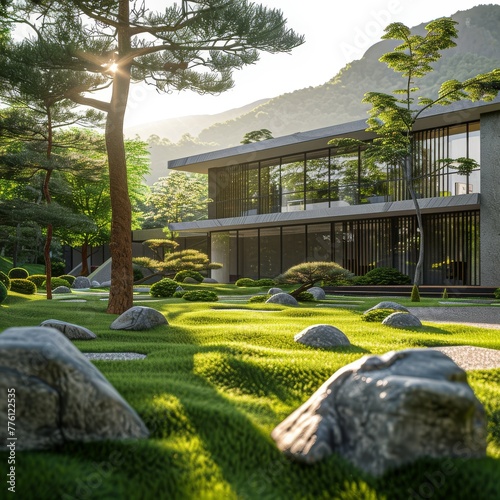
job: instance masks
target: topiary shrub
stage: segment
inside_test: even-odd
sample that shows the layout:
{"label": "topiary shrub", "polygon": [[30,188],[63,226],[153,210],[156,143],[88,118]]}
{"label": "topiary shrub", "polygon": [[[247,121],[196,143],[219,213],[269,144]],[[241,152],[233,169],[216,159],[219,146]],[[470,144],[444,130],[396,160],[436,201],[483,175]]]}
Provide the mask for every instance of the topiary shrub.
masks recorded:
{"label": "topiary shrub", "polygon": [[420,295],[418,287],[415,283],[412,288],[411,297],[411,301],[414,302],[420,302]]}
{"label": "topiary shrub", "polygon": [[59,278],[66,280],[70,285],[70,287],[72,286],[76,278],[76,277],[72,275],[68,275],[67,274],[59,276]]}
{"label": "topiary shrub", "polygon": [[239,278],[235,283],[236,286],[241,287],[250,287],[254,286],[254,280],[250,278]]}
{"label": "topiary shrub", "polygon": [[29,295],[36,294],[37,290],[35,283],[26,279],[15,278],[11,280],[11,291],[18,293]]}
{"label": "topiary shrub", "polygon": [[133,266],[133,278],[134,282],[138,281],[144,278],[144,275],[142,271],[139,267],[135,266]]}
{"label": "topiary shrub", "polygon": [[311,302],[316,300],[314,296],[311,293],[307,292],[301,292],[296,298],[298,301],[303,302]]}
{"label": "topiary shrub", "polygon": [[262,303],[267,301],[271,296],[270,294],[266,294],[264,295],[256,295],[251,297],[248,301],[250,303]]}
{"label": "topiary shrub", "polygon": [[[70,288],[70,283],[66,280],[59,277],[54,277],[52,278],[51,279],[51,290],[53,290],[58,287],[60,286],[64,286]],[[44,281],[42,285],[45,289],[46,287],[46,282]]]}
{"label": "topiary shrub", "polygon": [[390,309],[380,309],[373,309],[366,312],[361,316],[361,320],[368,322],[377,322],[381,323],[385,318],[397,311]]}
{"label": "topiary shrub", "polygon": [[176,291],[173,295],[174,298],[182,298],[187,291],[185,290],[179,290],[181,291]]}
{"label": "topiary shrub", "polygon": [[59,277],[64,274],[66,265],[64,261],[57,260],[53,260],[52,262],[51,260],[51,266],[52,276],[57,277]]}
{"label": "topiary shrub", "polygon": [[155,297],[161,297],[165,298],[172,297],[176,291],[178,284],[177,282],[168,278],[164,278],[150,286],[150,294]]}
{"label": "topiary shrub", "polygon": [[253,285],[251,286],[266,287],[271,287],[275,285],[277,283],[272,279],[268,278],[265,278],[261,279],[255,280]]}
{"label": "topiary shrub", "polygon": [[43,285],[46,279],[46,275],[44,274],[35,274],[33,275],[28,276],[28,280],[33,282],[37,287],[38,288],[45,286]]}
{"label": "topiary shrub", "polygon": [[10,291],[11,285],[11,281],[7,274],[3,273],[5,272],[0,271],[0,282],[2,282],[6,288],[8,292],[9,289]]}
{"label": "topiary shrub", "polygon": [[218,297],[216,293],[212,291],[208,290],[197,290],[193,291],[188,291],[184,293],[183,298],[189,301],[194,301],[213,302],[218,301]]}
{"label": "topiary shrub", "polygon": [[16,268],[11,268],[8,273],[8,277],[12,280],[13,279],[27,279],[29,275],[29,273],[26,269],[19,267],[14,267]]}
{"label": "topiary shrub", "polygon": [[411,278],[394,268],[380,267],[371,270],[363,276],[355,278],[354,283],[356,285],[404,285],[411,284]]}
{"label": "topiary shrub", "polygon": [[180,271],[174,276],[174,281],[181,283],[187,278],[191,278],[195,280],[196,282],[200,283],[203,281],[204,277],[199,272],[192,270],[182,270],[184,271]]}
{"label": "topiary shrub", "polygon": [[2,303],[6,298],[8,294],[7,288],[6,287],[2,281],[0,281],[0,303]]}
{"label": "topiary shrub", "polygon": [[496,299],[500,299],[500,288],[497,288],[494,293],[494,295]]}
{"label": "topiary shrub", "polygon": [[446,287],[443,291],[442,295],[442,299],[447,299],[449,298],[448,293]]}

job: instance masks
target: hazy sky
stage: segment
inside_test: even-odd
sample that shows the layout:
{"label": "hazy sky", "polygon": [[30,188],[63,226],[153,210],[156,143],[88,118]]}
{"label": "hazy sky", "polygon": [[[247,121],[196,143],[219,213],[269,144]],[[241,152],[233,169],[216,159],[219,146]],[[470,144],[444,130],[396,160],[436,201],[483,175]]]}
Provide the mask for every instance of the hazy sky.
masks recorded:
{"label": "hazy sky", "polygon": [[[305,43],[288,54],[270,55],[264,53],[256,64],[234,73],[235,88],[217,96],[201,95],[190,91],[176,92],[160,95],[151,87],[136,85],[132,86],[126,118],[126,126],[157,121],[172,117],[199,114],[213,114],[244,105],[263,98],[268,98],[303,88],[322,84],[329,80],[343,67],[352,60],[359,59],[370,46],[380,40],[383,30],[389,23],[397,21],[412,26],[440,17],[449,16],[460,10],[466,10],[480,4],[477,0],[363,0],[348,0],[342,3],[338,0],[260,0],[261,4],[282,10],[291,28],[305,36]],[[486,2],[496,4],[500,2]]]}

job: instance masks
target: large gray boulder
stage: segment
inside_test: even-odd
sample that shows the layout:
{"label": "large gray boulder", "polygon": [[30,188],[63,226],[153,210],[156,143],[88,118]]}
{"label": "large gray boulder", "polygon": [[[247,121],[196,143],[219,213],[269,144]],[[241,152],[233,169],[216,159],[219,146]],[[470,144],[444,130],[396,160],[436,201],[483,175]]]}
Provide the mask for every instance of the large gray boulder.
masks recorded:
{"label": "large gray boulder", "polygon": [[152,308],[143,306],[134,306],[127,310],[114,320],[110,327],[112,330],[147,330],[160,325],[168,325],[166,318],[158,311]]}
{"label": "large gray boulder", "polygon": [[308,289],[307,288],[306,292],[311,293],[316,300],[324,300],[326,299],[326,295],[324,290],[320,287],[312,287]]}
{"label": "large gray boulder", "polygon": [[281,292],[271,296],[266,302],[267,303],[277,304],[281,305],[290,306],[298,306],[298,302],[294,297],[287,293]]}
{"label": "large gray boulder", "polygon": [[83,289],[90,288],[91,286],[91,282],[87,277],[83,276],[79,276],[75,278],[75,280],[72,285],[72,288],[77,289]]}
{"label": "large gray boulder", "polygon": [[320,324],[316,325],[311,325],[299,333],[294,337],[294,341],[311,347],[322,348],[327,348],[343,346],[349,346],[350,342],[346,335],[340,330],[330,325],[324,324]]}
{"label": "large gray boulder", "polygon": [[[15,388],[16,419],[15,423],[16,449],[50,449],[72,441],[83,442],[129,438],[144,438],[148,436],[148,430],[137,414],[91,362],[63,335],[53,328],[41,327],[8,328],[0,336],[0,393],[6,395],[9,388]],[[0,447],[5,450],[7,427],[7,397],[0,398]]]}
{"label": "large gray boulder", "polygon": [[422,327],[422,323],[420,321],[417,317],[410,313],[400,312],[395,312],[386,317],[382,322],[382,324],[398,328]]}
{"label": "large gray boulder", "polygon": [[93,332],[86,328],[78,325],[62,321],[55,319],[49,319],[42,322],[39,326],[45,327],[49,327],[54,328],[62,333],[66,337],[71,340],[92,340],[98,338]]}
{"label": "large gray boulder", "polygon": [[311,398],[274,429],[272,436],[280,450],[293,459],[312,464],[336,452],[361,469],[377,477],[391,469],[424,457],[438,458],[449,457],[484,457],[486,450],[486,419],[484,410],[467,382],[465,372],[443,353],[427,349],[410,349],[377,356],[366,356],[340,369],[315,392]]}
{"label": "large gray boulder", "polygon": [[366,313],[369,311],[377,309],[391,309],[395,311],[410,312],[407,308],[396,302],[388,301],[383,301],[374,306],[366,311],[364,312]]}

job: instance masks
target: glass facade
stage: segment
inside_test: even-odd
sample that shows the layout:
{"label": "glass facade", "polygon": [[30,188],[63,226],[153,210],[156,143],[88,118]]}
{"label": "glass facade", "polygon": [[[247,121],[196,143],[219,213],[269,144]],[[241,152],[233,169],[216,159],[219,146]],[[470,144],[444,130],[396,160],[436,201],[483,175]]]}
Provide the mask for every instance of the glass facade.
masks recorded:
{"label": "glass facade", "polygon": [[[415,216],[400,216],[311,224],[269,227],[257,229],[244,229],[210,233],[213,241],[229,241],[227,251],[231,252],[227,272],[232,282],[241,277],[260,278],[272,278],[294,265],[306,261],[334,261],[357,275],[362,275],[376,267],[393,267],[413,278],[417,257],[418,230]],[[479,210],[423,215],[423,221],[427,232],[424,267],[424,283],[430,285],[479,285]]]}
{"label": "glass facade", "polygon": [[[334,147],[320,150],[209,170],[209,195],[214,201],[209,206],[209,218],[224,218],[273,213],[300,211],[388,201],[407,200],[409,196],[401,170],[387,165],[381,165],[366,157],[361,147],[348,154],[338,154]],[[437,161],[446,158],[472,158],[479,162],[479,121],[417,132],[415,138],[415,186],[418,196],[424,198],[450,196],[480,192],[480,177],[478,169],[467,176],[459,175],[452,165],[444,167]]]}

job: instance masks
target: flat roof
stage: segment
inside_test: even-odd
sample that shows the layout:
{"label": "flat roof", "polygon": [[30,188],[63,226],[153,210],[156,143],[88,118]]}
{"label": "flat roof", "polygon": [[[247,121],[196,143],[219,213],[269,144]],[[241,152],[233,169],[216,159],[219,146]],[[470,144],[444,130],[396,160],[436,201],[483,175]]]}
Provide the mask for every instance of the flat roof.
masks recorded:
{"label": "flat roof", "polygon": [[[317,150],[328,147],[328,141],[337,137],[350,137],[362,140],[372,139],[375,135],[366,131],[367,125],[365,119],[355,121],[308,131],[296,133],[272,139],[232,147],[168,161],[168,169],[200,173],[207,173],[210,168],[221,167],[257,161],[299,153],[309,150]],[[437,105],[426,112],[417,121],[415,130],[428,129],[479,120],[481,114],[500,110],[500,96],[490,102],[479,101],[475,102],[461,101],[444,107]]]}

